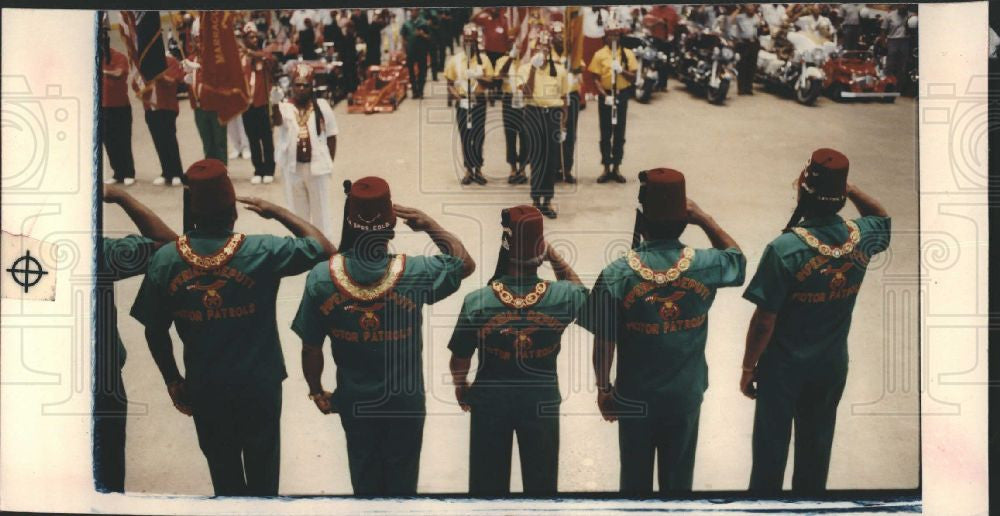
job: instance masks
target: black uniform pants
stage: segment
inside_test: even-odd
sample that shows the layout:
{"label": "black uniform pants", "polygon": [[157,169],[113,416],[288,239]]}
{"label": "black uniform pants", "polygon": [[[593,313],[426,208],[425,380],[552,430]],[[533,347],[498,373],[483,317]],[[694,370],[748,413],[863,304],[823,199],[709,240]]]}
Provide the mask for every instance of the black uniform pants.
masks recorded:
{"label": "black uniform pants", "polygon": [[423,413],[406,415],[378,415],[374,414],[354,415],[349,409],[340,413],[341,423],[345,432],[352,487],[356,496],[378,496],[382,495],[401,496],[415,495],[417,488],[420,456],[425,415]]}
{"label": "black uniform pants", "polygon": [[178,144],[176,137],[176,120],[179,112],[168,110],[145,110],[145,120],[150,132],[160,163],[162,176],[168,180],[183,175],[183,171]]}
{"label": "black uniform pants", "polygon": [[130,105],[120,107],[102,107],[101,111],[103,126],[103,144],[108,156],[114,179],[121,181],[126,178],[135,178],[134,161],[132,151],[132,113]]}
{"label": "black uniform pants", "polygon": [[412,91],[414,98],[422,98],[427,74],[427,61],[428,55],[425,53],[418,53],[420,54],[407,55],[407,65],[409,68],[410,78]]}
{"label": "black uniform pants", "polygon": [[738,92],[743,93],[752,93],[754,75],[756,71],[756,67],[757,59],[760,48],[759,41],[755,40],[749,41],[742,41],[736,44],[736,51],[740,57],[738,64]]}
{"label": "black uniform pants", "polygon": [[533,200],[542,197],[552,197],[554,193],[554,180],[561,167],[561,146],[559,139],[562,115],[561,108],[544,108],[533,106],[527,106],[525,110],[528,139],[527,151],[528,160],[531,165],[531,196]]}
{"label": "black uniform pants", "polygon": [[631,89],[626,89],[618,92],[617,113],[617,124],[612,126],[612,106],[607,104],[604,96],[600,96],[598,109],[600,133],[600,148],[603,165],[621,165],[624,149],[628,107],[629,99],[632,95]]}
{"label": "black uniform pants", "polygon": [[96,358],[96,365],[94,391],[93,450],[95,488],[102,492],[124,492],[127,399],[117,358],[109,355],[110,351]]}
{"label": "black uniform pants", "polygon": [[825,362],[822,367],[804,368],[800,365],[772,359],[765,354],[759,364],[757,376],[757,394],[753,433],[753,462],[749,489],[756,492],[772,493],[781,492],[793,423],[795,431],[795,445],[792,490],[797,493],[812,494],[824,491],[828,474],[837,409],[846,381],[847,369],[846,360]]}
{"label": "black uniform pants", "polygon": [[859,25],[852,24],[850,25],[845,24],[841,26],[842,34],[842,39],[844,50],[857,50],[860,33],[860,29]]}
{"label": "black uniform pants", "polygon": [[200,446],[207,460],[216,496],[276,496],[278,492],[280,461],[280,419],[282,400],[281,383],[244,392],[234,398],[218,399],[200,399],[195,402],[193,415]]}
{"label": "black uniform pants", "polygon": [[257,107],[250,106],[242,115],[242,119],[249,143],[251,154],[251,160],[254,167],[254,174],[260,176],[273,176],[275,169],[274,149],[270,117],[267,104]]}
{"label": "black uniform pants", "polygon": [[506,147],[506,162],[513,168],[521,168],[527,164],[527,134],[525,130],[524,108],[512,108],[512,94],[504,93],[502,99],[502,114]]}
{"label": "black uniform pants", "polygon": [[481,168],[484,162],[483,151],[485,136],[486,104],[482,99],[478,99],[469,110],[460,106],[456,108],[456,121],[458,126],[463,154],[463,163],[465,168],[471,170]]}
{"label": "black uniform pants", "polygon": [[558,475],[559,417],[557,404],[546,406],[543,412],[539,403],[532,401],[522,403],[513,400],[506,405],[485,407],[473,406],[471,414],[469,494],[475,496],[500,496],[509,494],[512,459],[512,444],[514,433],[517,436],[524,493],[534,495],[551,495],[557,492]]}
{"label": "black uniform pants", "polygon": [[677,415],[666,415],[647,410],[644,415],[624,415],[619,418],[619,442],[621,467],[620,478],[620,491],[629,495],[648,495],[653,493],[653,463],[656,455],[658,466],[658,478],[660,494],[691,492],[700,412],[700,408],[687,414]]}
{"label": "black uniform pants", "polygon": [[[434,81],[437,81],[437,74],[443,72],[446,56],[446,49],[449,44],[445,41],[435,41],[432,46],[431,50],[432,72],[432,77]],[[434,36],[437,40],[437,35]]]}
{"label": "black uniform pants", "polygon": [[565,141],[562,144],[562,155],[563,165],[562,169],[565,173],[569,173],[573,170],[575,148],[580,107],[580,92],[571,92],[569,96],[569,102],[567,110],[566,130],[567,132]]}

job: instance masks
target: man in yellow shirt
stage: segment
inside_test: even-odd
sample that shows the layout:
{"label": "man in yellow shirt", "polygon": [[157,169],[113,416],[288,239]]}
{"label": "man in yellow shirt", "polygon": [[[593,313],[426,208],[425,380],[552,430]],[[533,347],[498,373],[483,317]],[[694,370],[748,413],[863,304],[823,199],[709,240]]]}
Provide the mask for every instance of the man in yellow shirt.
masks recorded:
{"label": "man in yellow shirt", "polygon": [[557,216],[550,203],[554,193],[554,180],[561,167],[561,143],[565,135],[563,122],[566,109],[566,96],[570,92],[566,69],[553,58],[549,32],[541,32],[531,56],[519,69],[519,75],[526,78],[522,89],[527,103],[525,120],[528,134],[528,160],[531,165],[531,195],[534,206],[546,217],[553,218]]}
{"label": "man in yellow shirt", "polygon": [[[628,100],[633,94],[638,64],[634,53],[618,44],[623,29],[609,19],[605,29],[605,46],[595,53],[588,66],[588,71],[593,78],[599,97],[600,147],[604,169],[602,175],[597,179],[597,183],[605,183],[612,179],[623,184],[626,180],[619,171],[623,156],[627,115]],[[618,49],[612,56],[612,46]]]}
{"label": "man in yellow shirt", "polygon": [[518,74],[521,62],[517,54],[517,48],[515,45],[510,52],[502,55],[493,63],[495,72],[493,79],[494,88],[498,82],[501,93],[502,111],[506,149],[506,161],[511,167],[508,184],[522,184],[526,182],[525,168],[527,163],[527,134],[525,130],[524,111],[525,103],[523,94],[520,88],[525,78]]}
{"label": "man in yellow shirt", "polygon": [[461,182],[464,186],[475,182],[483,186],[487,181],[481,171],[483,160],[483,147],[485,136],[486,102],[486,93],[493,75],[493,68],[489,59],[481,49],[480,41],[482,36],[478,26],[470,23],[463,30],[463,40],[462,51],[453,55],[445,66],[444,75],[448,83],[449,95],[458,100],[456,108],[456,117],[462,145],[465,175]]}
{"label": "man in yellow shirt", "polygon": [[552,23],[552,48],[555,60],[563,64],[567,71],[567,78],[569,82],[569,93],[566,99],[567,106],[565,120],[565,137],[562,143],[562,159],[561,176],[556,177],[557,182],[562,180],[570,184],[576,184],[576,179],[571,174],[574,164],[577,129],[582,100],[580,90],[581,86],[580,73],[582,69],[578,68],[574,70],[569,62],[571,53],[566,47],[564,23],[557,21]]}

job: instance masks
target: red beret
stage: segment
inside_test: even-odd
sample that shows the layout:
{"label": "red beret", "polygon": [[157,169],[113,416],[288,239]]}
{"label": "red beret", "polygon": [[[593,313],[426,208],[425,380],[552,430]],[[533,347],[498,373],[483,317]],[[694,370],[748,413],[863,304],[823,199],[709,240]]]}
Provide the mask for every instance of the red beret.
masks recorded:
{"label": "red beret", "polygon": [[543,233],[543,216],[536,207],[522,205],[503,210],[502,217],[502,223],[504,227],[503,245],[510,251],[510,259],[523,262],[534,260],[544,256],[546,248]]}
{"label": "red beret", "polygon": [[391,199],[389,186],[383,179],[376,177],[366,177],[352,183],[347,200],[348,208],[347,223],[355,229],[362,231],[376,231],[394,228],[396,224],[396,217]]}
{"label": "red beret", "polygon": [[844,200],[846,193],[849,164],[847,157],[838,151],[827,148],[822,148],[813,152],[804,174],[803,188],[811,194],[822,200],[835,201]]}
{"label": "red beret", "polygon": [[192,164],[185,173],[185,180],[190,192],[190,204],[192,212],[204,215],[212,215],[227,211],[235,205],[235,195],[234,188],[223,163],[216,159],[203,159]]}
{"label": "red beret", "polygon": [[685,181],[684,175],[676,170],[663,168],[657,168],[640,173],[641,188],[640,197],[644,215],[651,220],[665,222],[682,222],[688,220]]}

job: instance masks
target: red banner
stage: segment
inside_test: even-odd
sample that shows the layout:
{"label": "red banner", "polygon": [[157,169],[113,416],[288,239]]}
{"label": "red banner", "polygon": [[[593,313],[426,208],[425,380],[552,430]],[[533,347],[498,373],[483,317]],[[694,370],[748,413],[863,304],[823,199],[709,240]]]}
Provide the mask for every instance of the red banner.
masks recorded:
{"label": "red banner", "polygon": [[220,122],[224,125],[231,119],[243,113],[250,105],[249,89],[241,62],[239,49],[234,32],[235,13],[227,11],[205,11],[200,13],[200,55],[202,84],[200,103],[203,110],[216,112]]}

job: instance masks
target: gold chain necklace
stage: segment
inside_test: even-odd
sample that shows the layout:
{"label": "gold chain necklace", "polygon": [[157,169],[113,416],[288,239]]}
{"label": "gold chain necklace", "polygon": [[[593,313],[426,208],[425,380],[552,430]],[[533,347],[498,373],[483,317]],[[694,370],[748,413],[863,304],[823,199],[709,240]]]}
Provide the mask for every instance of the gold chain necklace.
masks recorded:
{"label": "gold chain necklace", "polygon": [[519,309],[530,307],[538,303],[547,291],[548,285],[544,280],[536,284],[532,291],[523,296],[517,296],[507,289],[501,281],[494,281],[491,285],[491,287],[501,302],[505,305],[512,308]]}
{"label": "gold chain necklace", "polygon": [[330,260],[330,269],[331,277],[340,290],[355,300],[367,302],[380,298],[395,286],[405,270],[405,255],[397,255],[392,258],[383,277],[377,282],[370,286],[356,284],[346,271],[344,255],[336,254]]}
{"label": "gold chain necklace", "polygon": [[203,256],[196,253],[190,246],[188,235],[183,235],[177,239],[176,244],[178,252],[182,259],[193,267],[205,270],[209,270],[214,269],[226,264],[235,256],[236,252],[245,240],[245,235],[241,233],[234,233],[229,238],[224,246],[213,255]]}
{"label": "gold chain necklace", "polygon": [[635,250],[629,250],[627,256],[626,260],[628,264],[643,280],[650,281],[661,285],[675,280],[679,277],[681,273],[689,269],[695,254],[694,248],[684,247],[676,263],[668,269],[663,271],[657,271],[644,264]]}
{"label": "gold chain necklace", "polygon": [[849,231],[848,240],[839,246],[833,246],[823,243],[803,227],[799,227],[791,228],[793,232],[809,246],[816,250],[823,256],[838,258],[850,254],[860,241],[860,229],[854,221],[846,221],[845,223]]}

